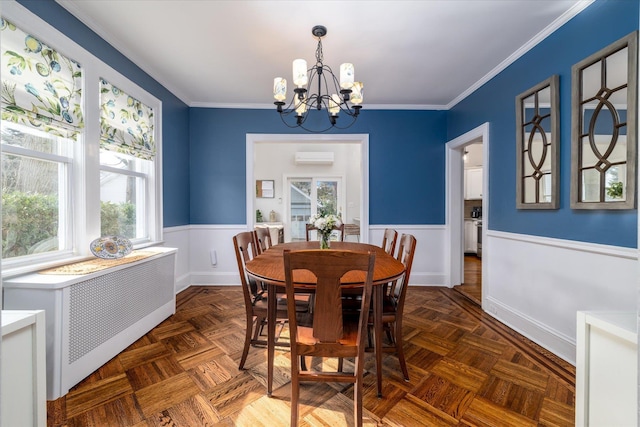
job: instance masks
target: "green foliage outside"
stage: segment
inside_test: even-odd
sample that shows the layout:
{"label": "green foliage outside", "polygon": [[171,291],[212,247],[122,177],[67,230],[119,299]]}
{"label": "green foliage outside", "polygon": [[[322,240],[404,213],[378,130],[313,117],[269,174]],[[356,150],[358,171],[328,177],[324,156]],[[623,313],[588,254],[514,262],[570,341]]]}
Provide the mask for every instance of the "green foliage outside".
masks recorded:
{"label": "green foliage outside", "polygon": [[101,202],[101,236],[114,235],[123,236],[130,239],[136,237],[136,216],[135,205],[130,203],[123,203]]}
{"label": "green foliage outside", "polygon": [[[56,196],[52,195],[34,194],[15,191],[2,193],[2,258],[11,258],[30,254],[58,250],[58,201]],[[109,202],[101,202],[101,235],[117,235],[129,238],[135,237],[136,223],[135,205],[128,203],[117,204]]]}
{"label": "green foliage outside", "polygon": [[53,242],[54,248],[48,250],[56,250],[58,245],[52,239],[57,240],[58,222],[58,205],[57,197],[50,195],[34,194],[15,192],[3,192],[2,197],[2,258],[10,258],[30,254],[36,249],[38,244],[48,241]]}

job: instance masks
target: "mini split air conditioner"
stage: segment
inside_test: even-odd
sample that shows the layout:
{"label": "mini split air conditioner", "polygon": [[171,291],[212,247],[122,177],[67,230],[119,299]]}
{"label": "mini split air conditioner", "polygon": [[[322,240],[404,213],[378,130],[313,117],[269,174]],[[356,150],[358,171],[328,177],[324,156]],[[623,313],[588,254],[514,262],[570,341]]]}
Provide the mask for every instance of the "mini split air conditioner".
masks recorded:
{"label": "mini split air conditioner", "polygon": [[313,164],[318,165],[328,165],[334,162],[334,152],[295,152],[295,163],[301,165],[309,165]]}

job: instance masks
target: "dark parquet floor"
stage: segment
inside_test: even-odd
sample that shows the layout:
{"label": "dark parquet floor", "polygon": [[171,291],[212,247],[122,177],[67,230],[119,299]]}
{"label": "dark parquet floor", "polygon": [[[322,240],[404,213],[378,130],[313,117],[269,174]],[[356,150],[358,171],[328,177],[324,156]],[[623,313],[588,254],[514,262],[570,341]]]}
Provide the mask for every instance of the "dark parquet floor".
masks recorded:
{"label": "dark parquet floor", "polygon": [[481,258],[479,258],[475,255],[464,255],[464,275],[462,284],[454,287],[455,290],[466,296],[479,305],[481,305],[482,297],[482,267]]}
{"label": "dark parquet floor", "polygon": [[[189,287],[178,295],[176,314],[167,319],[73,388],[66,396],[48,403],[48,426],[178,426],[289,426],[290,394],[288,352],[283,348],[277,352],[273,397],[266,397],[266,349],[252,348],[244,371],[237,368],[244,337],[244,309],[240,287]],[[479,306],[453,289],[428,287],[411,287],[408,292],[404,327],[405,347],[411,381],[404,382],[395,355],[385,355],[383,362],[383,399],[376,396],[374,356],[369,354],[364,393],[365,426],[573,426],[574,420],[575,368],[511,330],[481,311]],[[352,386],[303,384],[301,395],[301,426],[339,426],[352,424]]]}

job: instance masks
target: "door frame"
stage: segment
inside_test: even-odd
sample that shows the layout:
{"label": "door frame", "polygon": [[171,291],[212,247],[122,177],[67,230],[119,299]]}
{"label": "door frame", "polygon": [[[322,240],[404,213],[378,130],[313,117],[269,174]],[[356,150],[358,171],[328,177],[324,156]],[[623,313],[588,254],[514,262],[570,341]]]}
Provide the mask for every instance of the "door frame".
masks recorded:
{"label": "door frame", "polygon": [[481,139],[483,146],[483,176],[482,219],[483,223],[482,232],[483,251],[482,256],[482,306],[485,307],[488,285],[488,274],[487,261],[491,254],[486,236],[489,224],[489,130],[489,123],[487,122],[446,143],[445,159],[446,163],[446,217],[445,264],[447,269],[446,280],[446,286],[451,287],[462,284],[464,275],[463,240],[464,223],[463,219],[464,195],[463,178],[464,168],[462,159],[464,147]]}
{"label": "door frame", "polygon": [[246,133],[246,223],[248,229],[253,230],[255,225],[254,194],[254,150],[255,144],[275,142],[283,142],[313,144],[332,144],[347,143],[360,144],[361,168],[360,179],[361,183],[360,202],[360,238],[363,243],[369,243],[369,134],[330,134],[326,135],[306,134],[256,134]]}

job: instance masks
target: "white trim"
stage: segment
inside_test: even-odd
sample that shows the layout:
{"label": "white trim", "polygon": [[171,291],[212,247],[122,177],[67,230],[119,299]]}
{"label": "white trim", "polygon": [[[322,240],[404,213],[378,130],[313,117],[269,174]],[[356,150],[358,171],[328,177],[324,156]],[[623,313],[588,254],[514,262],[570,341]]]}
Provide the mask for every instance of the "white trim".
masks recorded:
{"label": "white trim", "polygon": [[569,9],[556,19],[544,29],[490,71],[483,77],[467,89],[446,105],[445,109],[449,110],[470,95],[479,88],[508,67],[558,29],[589,6],[594,0],[579,0]]}
{"label": "white trim", "polygon": [[361,178],[360,223],[361,231],[360,235],[364,244],[368,242],[368,233],[364,234],[369,228],[369,134],[337,134],[319,135],[315,134],[311,135],[307,134],[256,134],[246,133],[246,159],[245,163],[246,173],[246,225],[247,229],[253,229],[255,221],[254,173],[253,169],[254,157],[254,146],[256,143],[277,142],[285,142],[326,143],[359,143],[361,147]]}
{"label": "white trim", "polygon": [[381,225],[370,225],[368,230],[382,230],[390,228],[397,230],[417,230],[415,229],[424,230],[446,230],[447,226],[444,224],[405,224]]}
{"label": "white trim", "polygon": [[629,248],[585,242],[546,237],[531,235],[519,234],[507,232],[491,230],[487,230],[487,236],[497,238],[517,241],[554,247],[586,253],[590,253],[609,256],[634,260],[638,260],[639,257],[637,248]]}
{"label": "white trim", "polygon": [[545,348],[570,363],[575,364],[576,340],[573,338],[552,329],[537,320],[530,317],[512,308],[489,296],[486,299],[487,306],[490,307],[489,314],[513,330],[535,342],[541,344]]}
{"label": "white trim", "polygon": [[[191,102],[187,104],[193,108],[207,108],[230,109],[249,109],[272,110],[276,111],[273,103],[227,103],[205,102]],[[447,105],[425,104],[365,104],[362,110],[446,110],[448,109]]]}
{"label": "white trim", "polygon": [[[447,237],[445,241],[445,269],[448,273],[446,283],[450,287],[461,284],[463,280],[463,199],[463,164],[462,155],[463,147],[482,139],[483,149],[483,196],[482,200],[483,208],[483,234],[482,279],[483,287],[488,284],[487,257],[490,251],[487,246],[486,234],[489,224],[489,123],[487,122],[446,143],[447,149],[445,154],[446,170],[446,182],[445,186],[446,202],[446,213]],[[483,292],[483,309],[485,305],[484,300],[485,292]]]}

